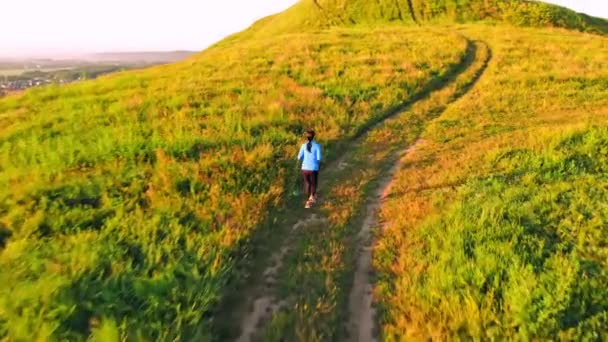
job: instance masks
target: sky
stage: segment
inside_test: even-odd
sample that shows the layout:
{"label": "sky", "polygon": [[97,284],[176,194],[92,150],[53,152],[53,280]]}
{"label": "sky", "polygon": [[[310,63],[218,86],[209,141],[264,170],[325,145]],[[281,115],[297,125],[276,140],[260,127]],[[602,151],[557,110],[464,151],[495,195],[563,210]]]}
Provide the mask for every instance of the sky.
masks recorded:
{"label": "sky", "polygon": [[[286,9],[298,0],[27,0],[5,0],[0,15],[0,27],[3,32],[0,36],[0,57],[45,56],[55,56],[94,52],[123,51],[141,51],[200,50],[230,34],[245,29],[256,20],[265,16]],[[546,0],[593,15],[608,18],[608,0]]]}
{"label": "sky", "polygon": [[2,0],[0,16],[0,57],[16,57],[32,55],[65,55],[85,52],[190,50],[199,51],[228,35],[245,29],[258,19],[283,10],[294,4],[298,0],[15,0]]}
{"label": "sky", "polygon": [[573,9],[573,10],[591,15],[608,19],[608,0],[546,0],[544,1],[556,4]]}

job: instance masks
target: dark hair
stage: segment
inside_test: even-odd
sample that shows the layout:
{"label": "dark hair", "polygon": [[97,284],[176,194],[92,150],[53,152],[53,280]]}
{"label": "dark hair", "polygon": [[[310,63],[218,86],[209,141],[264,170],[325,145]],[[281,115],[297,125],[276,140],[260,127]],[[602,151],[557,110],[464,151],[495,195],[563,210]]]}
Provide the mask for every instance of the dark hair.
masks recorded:
{"label": "dark hair", "polygon": [[315,131],[311,129],[308,129],[306,132],[308,140],[308,142],[306,146],[307,148],[307,150],[310,154],[312,151],[312,140],[314,139],[315,135]]}

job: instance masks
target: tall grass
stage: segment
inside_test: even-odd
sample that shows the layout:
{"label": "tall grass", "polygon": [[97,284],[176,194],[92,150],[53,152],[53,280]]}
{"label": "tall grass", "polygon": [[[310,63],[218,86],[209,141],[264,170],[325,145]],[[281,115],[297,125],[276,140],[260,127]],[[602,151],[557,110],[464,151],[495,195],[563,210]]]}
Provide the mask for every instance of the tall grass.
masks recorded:
{"label": "tall grass", "polygon": [[247,255],[247,243],[273,207],[292,191],[293,159],[301,133],[309,125],[317,129],[331,159],[334,147],[421,90],[432,79],[446,72],[464,53],[464,41],[456,35],[426,32],[404,28],[338,29],[315,33],[292,34],[265,40],[227,41],[181,63],[106,77],[94,82],[30,90],[21,96],[0,100],[0,223],[1,227],[0,276],[0,336],[13,340],[52,339],[82,340],[91,335],[116,333],[122,338],[171,339],[208,337],[215,306],[239,274],[234,266]]}
{"label": "tall grass", "polygon": [[303,341],[331,341],[357,337],[347,336],[345,325],[349,323],[348,302],[349,292],[352,286],[354,269],[361,249],[372,241],[363,241],[357,235],[368,215],[374,215],[373,207],[378,195],[379,178],[383,178],[396,161],[398,153],[414,142],[427,123],[466,92],[483,70],[489,57],[489,51],[482,42],[468,42],[467,53],[460,64],[456,66],[432,89],[417,101],[405,107],[398,113],[372,128],[362,137],[351,144],[340,160],[340,166],[323,170],[322,204],[316,213],[318,220],[297,230],[292,253],[280,273],[278,296],[286,303],[285,308],[274,313],[270,323],[266,328],[266,339],[270,341],[292,340]]}
{"label": "tall grass", "polygon": [[605,340],[608,326],[606,243],[607,239],[606,174],[608,82],[608,40],[604,37],[547,30],[484,29],[469,27],[463,33],[488,41],[493,50],[493,59],[487,71],[473,90],[428,127],[418,148],[406,157],[394,183],[389,199],[382,209],[382,217],[387,223],[380,235],[374,262],[382,273],[377,289],[383,312],[383,333],[386,340],[406,338],[467,339],[534,339]]}
{"label": "tall grass", "polygon": [[[315,126],[330,160],[339,146],[446,73],[465,53],[464,40],[453,33],[392,25],[489,19],[531,26],[560,26],[587,31],[602,31],[606,22],[547,5],[509,1],[414,1],[410,11],[404,1],[352,1],[301,2],[287,12],[261,20],[251,29],[231,37],[182,63],[107,76],[93,82],[36,89],[0,100],[0,284],[0,337],[12,340],[83,340],[88,338],[153,339],[208,339],[217,303],[240,275],[236,267],[249,256],[248,242],[273,209],[282,204],[293,186],[293,155],[304,127]],[[479,154],[497,148],[493,137],[503,136],[502,144],[518,142],[517,131],[534,135],[533,127],[572,125],[597,119],[589,113],[606,113],[605,74],[606,40],[596,36],[549,31],[482,28],[468,32],[492,42],[497,58],[485,90],[465,100],[428,132],[441,153],[471,145],[480,147],[478,155],[459,154],[457,164],[438,156],[425,180],[441,179],[450,185],[469,180],[466,172],[479,177],[465,186],[491,197],[491,164]],[[416,296],[398,257],[408,259],[402,230],[420,226],[426,210],[404,218],[403,201],[385,215],[402,220],[383,240],[378,261],[387,275],[395,275],[381,286],[394,289],[395,297],[385,295],[387,336],[429,320],[444,337],[454,332],[460,306],[435,316],[435,302],[399,302],[425,300]],[[532,336],[555,336],[562,325],[526,327],[499,326],[496,336],[518,330]],[[465,202],[473,200],[464,189],[423,203],[447,206],[457,195]],[[601,317],[593,322],[582,316],[580,329],[604,328]],[[593,281],[604,280],[596,271],[592,277],[590,296],[601,292]],[[445,210],[456,220],[459,210]],[[516,209],[509,202],[504,204],[508,213]],[[557,258],[553,266],[571,261]],[[463,334],[478,335],[464,326]],[[588,299],[596,308],[604,303]],[[599,206],[599,195],[589,203]],[[591,135],[604,134],[598,127]],[[572,268],[579,277],[582,268]],[[416,206],[418,196],[408,205]]]}

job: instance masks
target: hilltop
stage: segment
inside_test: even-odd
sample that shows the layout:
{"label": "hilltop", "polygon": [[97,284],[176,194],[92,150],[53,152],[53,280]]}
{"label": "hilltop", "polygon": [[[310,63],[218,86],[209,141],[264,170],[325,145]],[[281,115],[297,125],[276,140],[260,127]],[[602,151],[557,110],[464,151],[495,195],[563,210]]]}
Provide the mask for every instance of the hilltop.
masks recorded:
{"label": "hilltop", "polygon": [[464,1],[446,0],[380,0],[376,1],[354,0],[304,0],[284,12],[261,20],[241,34],[245,37],[270,35],[336,26],[406,24],[439,24],[487,21],[500,22],[521,26],[544,27],[561,27],[581,31],[608,34],[608,21],[577,13],[562,7],[535,1],[507,0],[468,0]]}
{"label": "hilltop", "polygon": [[[606,243],[608,185],[605,157],[608,135],[608,42],[606,21],[539,2],[482,0],[438,0],[424,1],[304,0],[284,12],[272,16],[178,63],[114,74],[76,84],[38,88],[0,99],[0,278],[0,340],[207,340],[248,339],[313,341],[379,337],[383,339],[603,339],[608,328]],[[304,129],[315,127],[324,150],[320,203],[310,212],[302,209],[300,177],[294,160]]]}

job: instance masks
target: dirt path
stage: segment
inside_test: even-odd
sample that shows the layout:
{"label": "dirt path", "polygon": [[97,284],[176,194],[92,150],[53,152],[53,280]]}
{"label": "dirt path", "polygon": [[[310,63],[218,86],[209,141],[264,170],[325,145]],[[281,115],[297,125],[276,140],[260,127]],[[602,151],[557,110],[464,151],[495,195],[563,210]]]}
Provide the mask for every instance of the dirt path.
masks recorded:
{"label": "dirt path", "polygon": [[[299,217],[298,221],[292,224],[280,246],[270,257],[268,263],[257,279],[246,291],[239,312],[238,318],[240,330],[239,342],[255,341],[263,338],[268,321],[277,313],[290,307],[289,298],[280,298],[278,291],[279,274],[287,257],[293,253],[295,240],[298,236],[298,231],[308,231],[312,228],[329,225],[319,208],[308,211],[293,212],[294,220]],[[361,208],[367,213],[358,235],[362,252],[358,255],[353,287],[349,297],[349,314],[347,330],[351,340],[366,341],[374,341],[375,313],[372,304],[372,282],[370,277],[372,270],[372,230],[376,224],[377,211],[393,176],[398,169],[399,163],[391,163],[392,168],[377,175],[379,181],[371,200],[365,201]],[[434,82],[413,98],[377,123],[360,132],[350,145],[357,146],[363,143],[365,135],[379,127],[388,120],[399,116],[405,109],[421,100],[425,101],[432,93],[440,91],[456,83],[460,75],[468,73],[475,61],[477,46],[470,41],[466,56],[452,74],[441,82]],[[351,157],[349,151],[328,165],[323,174],[328,177],[339,179],[346,177]],[[399,161],[398,153],[391,153],[389,159]],[[408,153],[415,145],[404,152]]]}
{"label": "dirt path", "polygon": [[[382,177],[374,194],[373,200],[367,204],[366,216],[358,235],[360,243],[360,252],[354,277],[353,286],[350,293],[349,300],[350,317],[347,328],[350,339],[357,341],[376,341],[375,320],[376,312],[373,306],[373,285],[371,281],[371,276],[373,272],[372,265],[372,230],[377,224],[377,214],[381,204],[387,193],[392,180],[400,166],[400,160],[405,156],[400,156],[390,170]],[[404,155],[415,149],[420,141],[418,141],[405,151]]]}
{"label": "dirt path", "polygon": [[[347,329],[349,341],[358,341],[362,342],[377,341],[376,311],[373,305],[373,284],[372,280],[373,270],[372,263],[373,239],[372,232],[374,228],[378,226],[378,212],[382,202],[390,192],[391,181],[400,167],[402,158],[415,151],[418,146],[425,142],[420,138],[398,157],[390,170],[381,177],[373,197],[367,204],[366,215],[358,235],[360,249],[352,287],[349,297],[349,318]],[[462,78],[469,82],[464,82],[462,88],[455,88],[448,102],[442,106],[438,106],[439,110],[438,116],[451,104],[466,94],[479,79],[486,69],[491,58],[491,52],[485,43],[477,42],[475,46],[474,62],[471,63],[472,74],[464,73],[458,77]],[[470,81],[465,78],[471,76]]]}
{"label": "dirt path", "polygon": [[[290,252],[294,234],[290,234],[290,239],[277,251],[271,256],[270,263],[263,272],[263,286],[257,289],[258,296],[253,303],[253,310],[242,319],[241,326],[241,334],[237,340],[239,342],[246,342],[255,340],[262,331],[263,325],[278,311],[287,308],[287,301],[278,299],[274,288],[277,281],[278,273],[282,266],[285,258]],[[325,224],[325,220],[315,213],[311,212],[304,218],[295,223],[292,227],[292,231],[310,228],[316,225],[321,225]]]}

